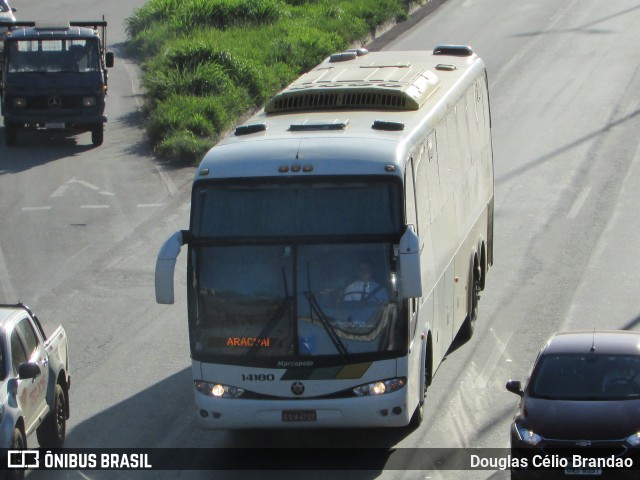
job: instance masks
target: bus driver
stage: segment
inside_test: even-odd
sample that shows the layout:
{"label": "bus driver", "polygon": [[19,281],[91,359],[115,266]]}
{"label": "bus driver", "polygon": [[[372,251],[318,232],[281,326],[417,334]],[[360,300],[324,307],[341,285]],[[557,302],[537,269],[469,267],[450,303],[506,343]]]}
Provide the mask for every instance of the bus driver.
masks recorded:
{"label": "bus driver", "polygon": [[358,266],[358,279],[346,287],[342,297],[343,301],[363,301],[377,303],[385,303],[388,299],[388,295],[386,289],[375,281],[370,263],[363,261]]}

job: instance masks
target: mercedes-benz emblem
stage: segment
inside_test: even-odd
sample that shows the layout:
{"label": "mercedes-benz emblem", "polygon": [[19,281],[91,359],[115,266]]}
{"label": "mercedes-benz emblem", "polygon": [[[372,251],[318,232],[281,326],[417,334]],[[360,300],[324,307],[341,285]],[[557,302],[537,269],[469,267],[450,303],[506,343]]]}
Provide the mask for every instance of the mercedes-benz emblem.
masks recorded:
{"label": "mercedes-benz emblem", "polygon": [[291,386],[291,390],[294,395],[301,395],[303,394],[305,389],[304,385],[300,382],[296,381]]}
{"label": "mercedes-benz emblem", "polygon": [[49,108],[54,109],[60,108],[62,105],[62,101],[60,97],[58,96],[50,96],[48,100],[48,104]]}

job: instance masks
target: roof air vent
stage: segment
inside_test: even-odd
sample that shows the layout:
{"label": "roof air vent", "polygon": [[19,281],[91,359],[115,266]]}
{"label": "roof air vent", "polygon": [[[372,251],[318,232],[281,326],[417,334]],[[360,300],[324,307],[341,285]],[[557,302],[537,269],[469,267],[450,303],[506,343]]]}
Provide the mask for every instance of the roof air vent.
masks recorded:
{"label": "roof air vent", "polygon": [[335,62],[339,62],[351,60],[355,59],[358,55],[357,52],[353,51],[345,51],[347,52],[336,53],[331,55],[329,59],[329,62],[333,63]]}
{"label": "roof air vent", "polygon": [[332,121],[319,121],[313,122],[305,121],[299,124],[290,124],[290,131],[302,131],[325,130],[345,130],[349,123],[349,119],[336,119]]}
{"label": "roof air vent", "polygon": [[404,130],[405,126],[404,122],[389,121],[379,120],[374,120],[372,128],[377,130],[396,131],[400,131]]}
{"label": "roof air vent", "polygon": [[466,56],[470,56],[474,53],[470,46],[460,45],[438,45],[433,51],[433,55],[443,55],[458,56],[462,57]]}
{"label": "roof air vent", "polygon": [[266,123],[260,123],[258,124],[251,124],[247,125],[239,126],[235,129],[235,135],[238,136],[246,135],[259,132],[266,130]]}

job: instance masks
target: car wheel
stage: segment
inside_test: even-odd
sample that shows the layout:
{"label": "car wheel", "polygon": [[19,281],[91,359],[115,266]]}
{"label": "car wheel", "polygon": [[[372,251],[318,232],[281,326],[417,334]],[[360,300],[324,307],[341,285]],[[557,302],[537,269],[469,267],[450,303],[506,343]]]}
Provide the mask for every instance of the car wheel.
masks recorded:
{"label": "car wheel", "polygon": [[104,136],[104,125],[101,123],[93,126],[91,132],[92,143],[94,146],[98,146],[102,145]]}
{"label": "car wheel", "polygon": [[66,398],[63,390],[60,384],[56,384],[54,395],[54,403],[52,409],[47,417],[37,430],[37,435],[38,441],[41,447],[52,448],[58,448],[62,447],[65,440],[66,432]]}
{"label": "car wheel", "polygon": [[[27,448],[26,438],[24,434],[20,428],[14,427],[13,435],[11,440],[11,444],[9,448],[12,450],[23,450]],[[1,478],[5,478],[9,480],[24,480],[25,476],[25,469],[13,469],[6,472],[6,476]]]}

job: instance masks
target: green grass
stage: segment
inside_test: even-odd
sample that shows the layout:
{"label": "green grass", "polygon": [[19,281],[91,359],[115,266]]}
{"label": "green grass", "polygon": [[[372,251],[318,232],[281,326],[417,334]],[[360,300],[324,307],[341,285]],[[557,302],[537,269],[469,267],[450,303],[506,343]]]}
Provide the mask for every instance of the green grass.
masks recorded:
{"label": "green grass", "polygon": [[126,20],[129,51],[141,61],[146,98],[145,107],[147,132],[159,157],[179,164],[193,164],[199,162],[204,154],[218,139],[248,109],[259,107],[275,93],[330,54],[345,49],[354,42],[365,38],[374,27],[391,19],[401,19],[407,16],[408,0],[151,0]]}

